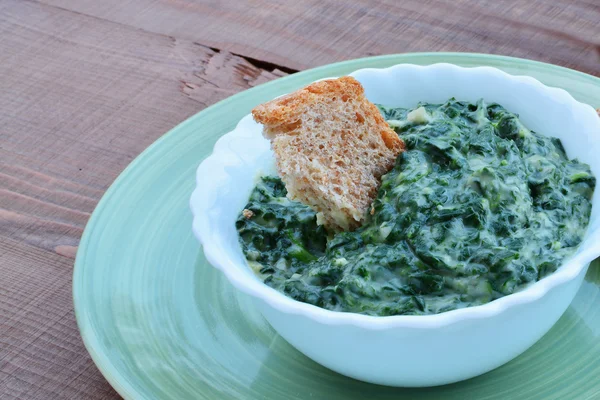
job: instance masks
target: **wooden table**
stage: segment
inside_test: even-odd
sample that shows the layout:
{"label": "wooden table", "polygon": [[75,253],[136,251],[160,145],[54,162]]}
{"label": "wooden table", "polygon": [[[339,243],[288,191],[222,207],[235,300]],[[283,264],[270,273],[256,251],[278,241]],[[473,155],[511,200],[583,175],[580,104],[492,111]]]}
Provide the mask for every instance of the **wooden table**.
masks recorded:
{"label": "wooden table", "polygon": [[126,165],[165,131],[203,108],[237,92],[296,71],[346,59],[389,53],[424,51],[461,51],[505,54],[550,62],[600,76],[600,2],[596,0],[534,0],[526,2],[463,0],[352,1],[296,0],[221,0],[0,0],[0,399],[110,399],[119,397],[92,363],[79,336],[73,312],[71,286],[73,261],[82,231],[100,197]]}

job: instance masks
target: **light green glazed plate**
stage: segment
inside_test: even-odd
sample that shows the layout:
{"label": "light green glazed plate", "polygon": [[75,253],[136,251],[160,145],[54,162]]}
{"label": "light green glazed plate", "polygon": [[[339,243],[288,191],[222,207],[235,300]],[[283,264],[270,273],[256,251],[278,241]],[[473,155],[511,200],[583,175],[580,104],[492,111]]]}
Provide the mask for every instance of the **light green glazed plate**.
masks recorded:
{"label": "light green glazed plate", "polygon": [[344,75],[360,68],[389,66],[400,63],[427,64],[447,62],[463,66],[494,66],[512,74],[531,75],[547,85],[564,88],[580,101],[600,107],[600,79],[568,69],[531,61],[490,55],[446,53],[423,53],[385,56],[344,62],[299,73],[260,86],[231,97],[197,114],[162,137],[131,163],[105,194],[88,223],[78,251],[73,279],[75,311],[83,340],[94,361],[107,379],[122,396],[129,399],[477,399],[600,399],[600,261],[594,262],[573,304],[550,332],[528,351],[508,364],[482,376],[453,385],[422,389],[390,388],[359,382],[327,370],[296,351],[274,332],[245,296],[237,292],[218,271],[209,266],[191,230],[192,218],[187,202],[195,185],[195,171],[202,159],[209,155],[216,140],[231,129],[253,106],[323,77]]}

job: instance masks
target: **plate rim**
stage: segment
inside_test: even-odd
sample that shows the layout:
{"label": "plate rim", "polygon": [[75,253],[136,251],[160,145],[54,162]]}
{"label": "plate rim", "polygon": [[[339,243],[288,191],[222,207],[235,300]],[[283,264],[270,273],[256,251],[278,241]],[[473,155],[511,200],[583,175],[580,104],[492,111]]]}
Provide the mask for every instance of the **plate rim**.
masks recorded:
{"label": "plate rim", "polygon": [[[244,97],[290,81],[301,80],[306,75],[323,73],[323,78],[332,74],[325,71],[346,67],[357,69],[373,67],[362,64],[394,62],[399,63],[410,63],[412,59],[430,58],[425,65],[443,62],[445,57],[458,57],[465,60],[503,62],[513,65],[531,66],[538,69],[553,71],[573,76],[579,80],[588,81],[590,85],[600,86],[600,78],[580,71],[552,64],[528,59],[494,54],[451,52],[411,52],[359,58],[337,62],[302,71],[270,81],[235,94],[207,107],[176,125],[158,138],[129,163],[110,185],[99,201],[87,222],[79,244],[73,269],[72,284],[74,312],[79,332],[86,349],[98,369],[113,388],[125,399],[139,398],[141,394],[128,382],[118,368],[104,352],[96,350],[100,347],[100,340],[90,326],[89,313],[85,306],[83,284],[85,260],[96,225],[101,216],[127,176],[177,132],[186,126],[194,124],[208,114]],[[525,71],[522,75],[528,75]]]}

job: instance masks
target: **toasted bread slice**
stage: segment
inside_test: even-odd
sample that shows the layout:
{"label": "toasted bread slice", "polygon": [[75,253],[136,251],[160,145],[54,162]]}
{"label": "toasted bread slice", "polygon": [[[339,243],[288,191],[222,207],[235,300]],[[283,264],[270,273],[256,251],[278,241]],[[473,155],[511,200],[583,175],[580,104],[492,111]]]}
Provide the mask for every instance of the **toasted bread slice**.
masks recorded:
{"label": "toasted bread slice", "polygon": [[381,176],[391,169],[397,156],[405,148],[404,143],[388,125],[375,105],[368,101],[364,95],[364,89],[358,81],[351,77],[319,81],[295,92],[258,106],[252,112],[254,119],[264,125],[263,134],[270,140],[276,159],[277,169],[288,191],[288,197],[308,205],[317,212],[318,221],[333,230],[351,230],[361,225],[377,192]]}

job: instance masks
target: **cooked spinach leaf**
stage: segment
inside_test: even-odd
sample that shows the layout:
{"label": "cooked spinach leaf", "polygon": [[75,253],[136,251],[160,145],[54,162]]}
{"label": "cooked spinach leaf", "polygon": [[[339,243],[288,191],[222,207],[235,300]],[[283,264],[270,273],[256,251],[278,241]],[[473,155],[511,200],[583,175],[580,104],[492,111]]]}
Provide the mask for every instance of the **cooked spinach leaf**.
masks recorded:
{"label": "cooked spinach leaf", "polygon": [[287,199],[284,184],[276,177],[263,177],[252,193],[245,212],[236,222],[243,251],[249,263],[265,283],[295,299],[332,310],[378,315],[432,314],[485,303],[509,294],[554,272],[582,240],[590,215],[595,179],[587,165],[568,158],[559,140],[541,135],[526,128],[516,115],[497,104],[471,103],[451,99],[442,105],[422,104],[414,119],[408,109],[380,107],[381,113],[406,143],[408,149],[398,157],[395,167],[384,177],[367,222],[356,231],[329,234],[317,224],[315,212],[303,204]]}

